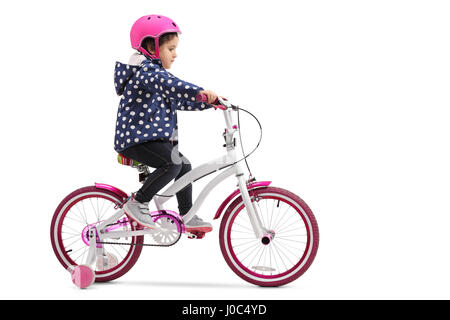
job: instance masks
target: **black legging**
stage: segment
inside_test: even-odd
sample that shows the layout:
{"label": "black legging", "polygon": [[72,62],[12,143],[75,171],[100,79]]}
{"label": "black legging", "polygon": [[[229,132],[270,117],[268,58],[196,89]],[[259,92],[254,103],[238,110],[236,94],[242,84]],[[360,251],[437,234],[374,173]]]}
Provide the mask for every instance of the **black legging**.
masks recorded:
{"label": "black legging", "polygon": [[[177,147],[168,142],[160,141],[149,141],[131,147],[124,150],[120,153],[125,156],[154,168],[156,168],[149,176],[141,188],[136,194],[135,199],[140,202],[148,202],[165,186],[174,179],[177,180],[192,169],[190,162],[179,152]],[[186,214],[192,206],[192,185],[190,184],[176,194],[178,203],[179,213],[182,215]]]}

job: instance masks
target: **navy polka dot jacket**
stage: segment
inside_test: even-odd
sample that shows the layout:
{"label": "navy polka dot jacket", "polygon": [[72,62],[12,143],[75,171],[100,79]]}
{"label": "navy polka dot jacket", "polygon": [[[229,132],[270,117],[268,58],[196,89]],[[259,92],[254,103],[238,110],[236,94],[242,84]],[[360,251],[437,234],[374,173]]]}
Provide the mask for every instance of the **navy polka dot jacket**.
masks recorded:
{"label": "navy polka dot jacket", "polygon": [[160,59],[146,59],[138,66],[130,65],[116,62],[115,71],[115,86],[117,94],[121,97],[118,110],[114,146],[115,150],[119,152],[134,145],[148,141],[155,140],[169,141],[175,139],[174,132],[177,128],[177,110],[193,110],[197,111],[212,108],[210,104],[196,102],[196,96],[203,88],[179,79],[163,68]]}

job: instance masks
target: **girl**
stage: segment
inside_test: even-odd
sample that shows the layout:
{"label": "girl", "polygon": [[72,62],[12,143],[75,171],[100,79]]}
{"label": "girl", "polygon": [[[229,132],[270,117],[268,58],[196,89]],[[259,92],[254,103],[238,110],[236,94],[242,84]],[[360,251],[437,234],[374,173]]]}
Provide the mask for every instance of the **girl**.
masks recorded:
{"label": "girl", "polygon": [[[140,190],[123,206],[124,211],[132,218],[144,226],[151,227],[155,225],[149,213],[148,204],[155,194],[175,178],[175,181],[192,169],[189,162],[177,149],[177,110],[193,110],[198,111],[208,109],[217,98],[216,94],[199,86],[179,79],[167,71],[171,66],[177,56],[178,36],[181,32],[177,24],[169,18],[159,15],[149,15],[142,17],[135,22],[130,33],[132,47],[139,52],[132,55],[128,64],[117,62],[115,70],[115,85],[117,94],[121,97],[117,117],[114,146],[116,151],[127,157],[157,169],[147,179]],[[190,185],[176,194],[180,214],[184,215],[189,211],[192,205],[192,186]],[[207,232],[212,231],[212,226],[195,215],[186,225],[186,231],[196,230]],[[196,102],[197,94],[205,94],[208,99],[208,104]]]}

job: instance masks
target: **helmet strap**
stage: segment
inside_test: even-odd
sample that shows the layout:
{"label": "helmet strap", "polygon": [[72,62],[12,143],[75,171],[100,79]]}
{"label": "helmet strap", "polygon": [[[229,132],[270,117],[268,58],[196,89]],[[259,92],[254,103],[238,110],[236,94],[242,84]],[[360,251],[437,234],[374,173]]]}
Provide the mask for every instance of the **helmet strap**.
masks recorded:
{"label": "helmet strap", "polygon": [[138,48],[136,49],[140,52],[146,56],[147,56],[153,59],[160,59],[159,52],[159,38],[155,38],[155,55],[154,55],[150,53],[145,49],[141,46]]}
{"label": "helmet strap", "polygon": [[159,51],[159,37],[155,38],[155,55],[157,58],[158,59],[160,58]]}
{"label": "helmet strap", "polygon": [[155,55],[153,55],[147,51],[147,50],[142,47],[137,48],[138,51],[146,56],[151,58],[153,59],[157,59]]}

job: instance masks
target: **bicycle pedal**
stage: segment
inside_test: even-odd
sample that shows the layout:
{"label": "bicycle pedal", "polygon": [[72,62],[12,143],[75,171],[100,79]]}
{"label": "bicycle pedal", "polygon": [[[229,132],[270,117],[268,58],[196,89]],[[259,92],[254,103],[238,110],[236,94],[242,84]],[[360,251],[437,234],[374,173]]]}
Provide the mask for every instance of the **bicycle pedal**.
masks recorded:
{"label": "bicycle pedal", "polygon": [[205,236],[205,232],[195,231],[193,231],[189,233],[188,236],[189,239],[201,239]]}

